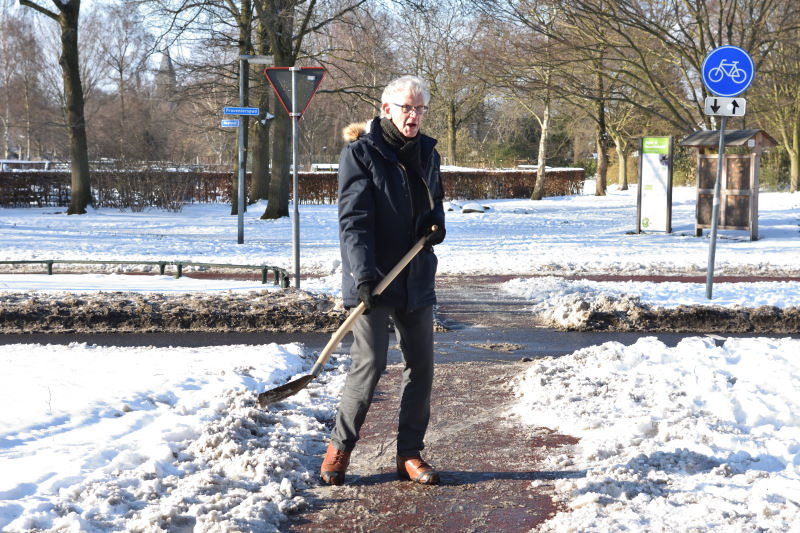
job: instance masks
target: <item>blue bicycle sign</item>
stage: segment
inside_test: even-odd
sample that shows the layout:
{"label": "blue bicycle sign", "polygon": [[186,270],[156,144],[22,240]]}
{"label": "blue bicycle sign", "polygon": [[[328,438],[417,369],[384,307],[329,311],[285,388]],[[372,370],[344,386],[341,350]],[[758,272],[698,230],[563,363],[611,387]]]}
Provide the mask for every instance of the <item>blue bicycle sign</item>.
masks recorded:
{"label": "blue bicycle sign", "polygon": [[737,47],[728,45],[717,48],[707,55],[702,66],[703,81],[708,90],[716,95],[725,97],[736,96],[745,91],[752,83],[754,71],[753,61],[745,51]]}
{"label": "blue bicycle sign", "polygon": [[715,83],[719,82],[726,76],[730,78],[735,84],[741,84],[745,82],[747,78],[747,74],[745,70],[737,67],[739,61],[728,62],[724,59],[720,61],[718,66],[709,70],[708,75],[709,80]]}

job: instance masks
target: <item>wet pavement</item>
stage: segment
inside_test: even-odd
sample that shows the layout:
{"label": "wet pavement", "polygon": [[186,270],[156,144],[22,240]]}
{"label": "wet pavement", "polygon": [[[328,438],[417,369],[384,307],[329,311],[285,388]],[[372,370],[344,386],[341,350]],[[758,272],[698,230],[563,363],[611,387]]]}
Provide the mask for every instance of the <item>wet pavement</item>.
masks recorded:
{"label": "wet pavement", "polygon": [[509,385],[513,377],[524,371],[527,364],[506,362],[459,362],[438,367],[434,385],[433,412],[423,456],[440,471],[441,485],[423,486],[398,478],[394,469],[395,437],[400,365],[391,365],[382,380],[362,432],[362,438],[353,454],[345,485],[332,487],[319,485],[303,494],[310,505],[306,511],[290,519],[282,531],[305,532],[327,531],[380,532],[452,531],[475,532],[487,531],[526,532],[557,512],[551,496],[553,482],[559,478],[581,476],[582,472],[553,472],[540,467],[543,457],[553,453],[567,453],[575,439],[543,430],[533,430],[517,422],[507,411],[513,397]]}
{"label": "wet pavement", "polygon": [[[336,487],[317,485],[303,494],[310,506],[283,526],[285,532],[339,531],[368,532],[497,532],[527,532],[544,522],[558,510],[552,495],[555,480],[584,475],[579,471],[548,471],[543,459],[554,454],[569,456],[576,439],[544,428],[534,428],[521,424],[509,411],[514,400],[513,379],[527,369],[532,359],[567,354],[584,347],[614,340],[628,345],[645,336],[655,336],[672,347],[685,337],[699,334],[677,333],[566,332],[534,327],[528,301],[499,292],[505,277],[487,276],[470,278],[439,278],[437,319],[451,330],[434,335],[437,362],[431,420],[423,456],[441,472],[440,486],[421,486],[399,479],[394,471],[395,433],[399,397],[400,355],[396,347],[390,351],[390,366],[378,386],[375,399],[362,430],[362,438],[353,453],[345,485]],[[318,470],[321,457],[312,462]]]}
{"label": "wet pavement", "polygon": [[[559,478],[581,476],[581,472],[552,472],[543,467],[543,459],[551,454],[568,454],[576,439],[541,428],[533,428],[519,423],[509,411],[514,400],[512,380],[525,371],[531,358],[567,354],[590,340],[599,340],[595,334],[575,340],[574,335],[532,327],[526,301],[499,295],[497,280],[467,287],[455,280],[439,282],[438,320],[453,329],[435,335],[437,364],[432,403],[432,416],[423,456],[440,471],[441,485],[424,487],[398,478],[394,469],[395,439],[401,365],[391,365],[379,384],[376,397],[363,428],[361,440],[354,451],[345,485],[336,487],[318,485],[304,493],[310,508],[291,518],[282,531],[305,532],[328,530],[364,532],[397,531],[526,532],[542,523],[557,511],[552,495],[552,483]],[[399,353],[394,347],[389,361],[400,362]],[[313,465],[318,468],[321,457]]]}

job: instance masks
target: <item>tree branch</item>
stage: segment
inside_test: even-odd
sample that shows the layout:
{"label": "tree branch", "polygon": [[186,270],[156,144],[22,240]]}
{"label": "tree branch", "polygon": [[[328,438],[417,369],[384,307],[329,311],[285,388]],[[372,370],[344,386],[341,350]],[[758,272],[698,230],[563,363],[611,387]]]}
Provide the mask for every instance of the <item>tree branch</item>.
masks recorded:
{"label": "tree branch", "polygon": [[20,5],[29,7],[43,14],[48,17],[58,21],[60,15],[36,3],[31,0],[19,0]]}

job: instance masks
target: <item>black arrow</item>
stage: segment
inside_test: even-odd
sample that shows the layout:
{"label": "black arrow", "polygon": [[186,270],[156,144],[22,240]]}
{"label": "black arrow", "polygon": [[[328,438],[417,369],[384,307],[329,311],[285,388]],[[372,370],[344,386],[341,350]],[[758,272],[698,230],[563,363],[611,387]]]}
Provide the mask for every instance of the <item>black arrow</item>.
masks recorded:
{"label": "black arrow", "polygon": [[737,101],[735,99],[732,101],[733,115],[736,115],[736,110],[738,109],[739,105]]}
{"label": "black arrow", "polygon": [[716,114],[720,107],[717,103],[717,99],[715,98],[712,106],[711,107],[712,111]]}

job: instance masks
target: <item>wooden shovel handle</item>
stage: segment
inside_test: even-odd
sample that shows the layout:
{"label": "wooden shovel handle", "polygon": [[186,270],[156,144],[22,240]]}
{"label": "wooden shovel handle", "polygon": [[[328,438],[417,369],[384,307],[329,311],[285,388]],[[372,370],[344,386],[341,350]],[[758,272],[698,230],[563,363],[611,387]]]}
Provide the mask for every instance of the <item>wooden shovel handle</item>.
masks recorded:
{"label": "wooden shovel handle", "polygon": [[[311,370],[310,375],[317,377],[321,372],[333,352],[347,333],[351,330],[356,319],[364,313],[365,307],[364,303],[360,302],[350,313],[349,315],[341,325],[333,334],[321,353]],[[412,247],[377,285],[373,291],[373,295],[380,295],[388,286],[422,249],[425,245],[427,236],[422,236]],[[437,227],[433,225],[430,232],[436,231]]]}

